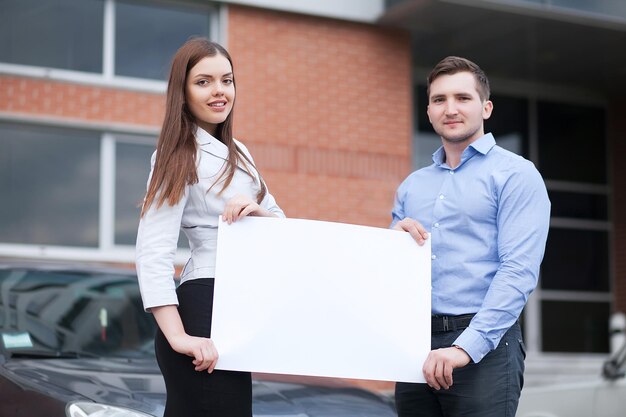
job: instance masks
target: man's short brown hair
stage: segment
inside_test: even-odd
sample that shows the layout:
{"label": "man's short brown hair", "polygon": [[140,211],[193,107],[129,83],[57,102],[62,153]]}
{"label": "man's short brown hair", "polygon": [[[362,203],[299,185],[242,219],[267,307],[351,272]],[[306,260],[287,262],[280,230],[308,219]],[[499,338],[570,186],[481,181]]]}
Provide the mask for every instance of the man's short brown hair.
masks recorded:
{"label": "man's short brown hair", "polygon": [[430,85],[435,79],[442,75],[452,75],[461,72],[469,72],[473,74],[476,81],[476,86],[481,100],[488,100],[490,96],[490,89],[489,82],[485,73],[477,64],[465,58],[454,56],[448,56],[439,62],[431,71],[427,78],[427,93],[430,97]]}

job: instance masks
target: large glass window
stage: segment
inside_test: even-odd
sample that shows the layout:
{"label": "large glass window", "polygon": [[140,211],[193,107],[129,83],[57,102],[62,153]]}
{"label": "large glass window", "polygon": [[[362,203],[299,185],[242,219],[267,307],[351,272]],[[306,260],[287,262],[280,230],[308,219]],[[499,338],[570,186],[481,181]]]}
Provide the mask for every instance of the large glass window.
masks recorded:
{"label": "large glass window", "polygon": [[135,243],[140,211],[140,205],[145,194],[147,177],[150,169],[150,158],[155,146],[142,143],[125,142],[122,138],[117,137],[116,146],[115,194],[115,244],[128,245],[134,245]]}
{"label": "large glass window", "polygon": [[[0,123],[0,195],[4,196],[0,205],[0,244],[7,244],[98,248],[107,249],[116,246],[134,246],[140,215],[140,205],[145,194],[150,167],[150,158],[155,149],[156,137],[150,136],[127,135],[62,128],[5,123]],[[187,239],[181,231],[178,248],[189,248]],[[112,144],[113,153],[102,151],[104,143]],[[100,186],[108,176],[112,182],[111,186]]]}
{"label": "large glass window", "polygon": [[539,165],[545,178],[552,180],[559,180],[603,184],[607,183],[606,148],[606,117],[604,109],[596,107],[576,105],[554,102],[538,101],[538,122]]}
{"label": "large glass window", "polygon": [[89,72],[102,72],[104,0],[0,0],[0,62],[48,67]]}
{"label": "large glass window", "polygon": [[542,330],[543,352],[575,352],[598,353],[609,352],[609,335],[607,321],[610,311],[610,303],[599,302],[555,301],[548,300],[541,302],[542,316]]}
{"label": "large glass window", "polygon": [[8,124],[0,124],[0,193],[3,197],[0,206],[0,242],[44,245],[49,244],[68,246],[96,247],[98,242],[99,173],[100,169],[99,150],[99,135],[92,132]]}
{"label": "large glass window", "polygon": [[549,197],[552,204],[551,213],[553,217],[561,217],[581,219],[604,220],[608,220],[608,203],[606,194],[592,193],[585,193],[569,191],[563,191],[549,190]]}
{"label": "large glass window", "polygon": [[115,74],[140,78],[163,79],[167,78],[171,58],[177,49],[192,35],[209,36],[209,17],[205,9],[181,5],[171,6],[159,4],[156,8],[154,4],[142,2],[118,1],[116,5],[116,25]]}
{"label": "large glass window", "polygon": [[608,237],[606,231],[589,230],[570,228],[552,228],[549,233],[548,241],[542,267],[541,288],[554,290],[609,292],[608,257]]}
{"label": "large glass window", "polygon": [[[151,156],[155,149],[156,138],[115,135],[115,188],[114,245],[135,245],[138,225],[140,217],[141,205],[146,191],[148,175],[150,171],[150,162]],[[178,242],[178,248],[189,248],[188,241],[181,230]]]}
{"label": "large glass window", "polygon": [[[608,352],[608,325],[610,313],[609,231],[610,227],[608,210],[606,117],[604,108],[598,106],[563,103],[552,101],[537,101],[537,145],[540,170],[546,180],[552,204],[552,223],[542,267],[540,284],[542,301],[541,306],[542,347],[544,351]],[[559,337],[555,337],[556,329],[565,322],[571,328],[558,333]]]}
{"label": "large glass window", "polygon": [[192,2],[128,0],[0,0],[0,63],[16,64],[101,74],[108,78],[118,76],[160,80],[166,80],[171,58],[179,46],[191,36],[211,37],[215,13],[212,7]]}

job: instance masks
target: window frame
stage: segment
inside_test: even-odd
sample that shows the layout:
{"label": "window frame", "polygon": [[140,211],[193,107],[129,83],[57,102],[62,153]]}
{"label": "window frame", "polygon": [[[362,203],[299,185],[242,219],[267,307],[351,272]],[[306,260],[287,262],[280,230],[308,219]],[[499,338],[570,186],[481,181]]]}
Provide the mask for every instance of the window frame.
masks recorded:
{"label": "window frame", "polygon": [[[0,123],[16,123],[29,125],[37,127],[51,127],[72,130],[88,130],[100,134],[100,163],[99,182],[100,186],[98,216],[98,246],[89,248],[58,245],[32,244],[21,244],[0,242],[0,253],[4,257],[19,257],[62,260],[83,261],[95,261],[125,263],[133,263],[135,259],[135,249],[134,245],[115,244],[115,209],[116,197],[115,190],[116,160],[116,143],[149,144],[156,148],[156,142],[159,132],[158,128],[141,127],[133,129],[108,125],[89,124],[77,121],[48,120],[34,117],[10,117],[0,114]],[[178,248],[175,258],[176,265],[183,265],[191,255],[189,249]],[[146,170],[146,179],[149,174]]]}
{"label": "window frame", "polygon": [[[118,0],[104,0],[103,43],[103,55],[102,70],[99,74],[73,70],[60,69],[42,66],[35,66],[0,62],[0,74],[14,75],[63,81],[94,86],[102,86],[147,92],[162,93],[166,92],[167,82],[157,80],[122,76],[114,74],[115,68],[115,8]],[[209,37],[223,43],[224,31],[220,25],[224,18],[223,6],[192,1],[179,2],[159,0],[150,2],[141,0],[136,1],[151,4],[181,5],[195,7],[201,10],[206,10],[210,20],[210,32]]]}

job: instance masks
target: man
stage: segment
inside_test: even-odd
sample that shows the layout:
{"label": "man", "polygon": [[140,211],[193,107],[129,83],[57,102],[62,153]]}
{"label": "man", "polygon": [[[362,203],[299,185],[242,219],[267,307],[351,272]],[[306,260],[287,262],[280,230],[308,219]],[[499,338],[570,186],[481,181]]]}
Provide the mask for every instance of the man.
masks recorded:
{"label": "man", "polygon": [[422,368],[426,384],[396,383],[396,402],[400,417],[435,416],[514,417],[522,387],[525,353],[518,318],[537,281],[548,232],[550,204],[544,182],[531,162],[496,145],[493,135],[484,133],[484,121],[490,117],[493,107],[486,75],[475,63],[460,57],[447,57],[437,64],[428,77],[428,117],[435,131],[442,138],[442,146],[433,155],[434,164],[413,173],[398,187],[392,217],[392,228],[409,232],[420,245],[428,238],[432,239],[432,348]]}

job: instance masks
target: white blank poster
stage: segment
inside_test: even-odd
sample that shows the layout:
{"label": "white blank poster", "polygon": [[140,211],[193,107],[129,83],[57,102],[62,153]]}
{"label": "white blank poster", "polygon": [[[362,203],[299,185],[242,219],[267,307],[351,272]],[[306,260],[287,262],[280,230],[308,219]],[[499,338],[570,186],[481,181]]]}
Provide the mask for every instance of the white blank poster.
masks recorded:
{"label": "white blank poster", "polygon": [[220,355],[217,368],[257,372],[411,382],[424,382],[421,369],[430,349],[431,288],[430,239],[420,248],[408,233],[378,228],[310,220],[246,217],[230,225],[221,221],[219,229],[212,331],[212,337]]}

